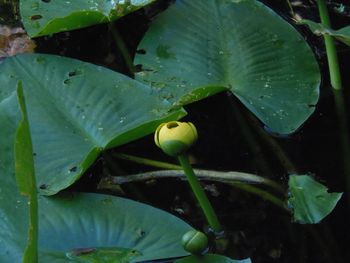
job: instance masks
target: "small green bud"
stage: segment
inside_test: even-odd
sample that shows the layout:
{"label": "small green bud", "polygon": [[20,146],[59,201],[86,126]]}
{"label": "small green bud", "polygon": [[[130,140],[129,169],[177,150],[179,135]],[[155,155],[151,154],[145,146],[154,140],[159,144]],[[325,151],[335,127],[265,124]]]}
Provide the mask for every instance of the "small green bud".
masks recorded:
{"label": "small green bud", "polygon": [[156,145],[159,147],[167,154],[174,157],[178,156],[186,152],[188,148],[190,148],[196,141],[198,136],[197,131],[195,127],[192,123],[188,122],[181,122],[173,121],[166,123],[162,123],[157,129],[155,133],[155,137],[154,137]]}
{"label": "small green bud", "polygon": [[190,230],[183,235],[182,240],[182,245],[184,249],[192,254],[202,254],[207,249],[208,245],[208,240],[207,236],[203,233],[199,231],[195,230]]}

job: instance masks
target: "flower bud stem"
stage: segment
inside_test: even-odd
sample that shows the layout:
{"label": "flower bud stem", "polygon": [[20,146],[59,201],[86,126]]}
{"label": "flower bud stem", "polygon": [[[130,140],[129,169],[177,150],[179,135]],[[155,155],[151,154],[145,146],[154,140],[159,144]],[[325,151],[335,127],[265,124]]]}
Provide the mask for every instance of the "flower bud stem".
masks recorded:
{"label": "flower bud stem", "polygon": [[[326,35],[324,35],[325,44],[327,57],[328,61],[330,77],[331,84],[334,89],[337,90],[341,90],[342,88],[342,84],[340,71],[337,53],[335,45],[332,36]],[[329,16],[326,3],[324,0],[316,0],[319,11],[321,22],[321,24],[331,29],[331,25]]]}
{"label": "flower bud stem", "polygon": [[214,210],[209,201],[192,168],[189,162],[188,156],[186,154],[178,155],[178,159],[184,171],[193,192],[207,220],[209,225],[215,233],[218,233],[222,231],[222,228],[214,211]]}

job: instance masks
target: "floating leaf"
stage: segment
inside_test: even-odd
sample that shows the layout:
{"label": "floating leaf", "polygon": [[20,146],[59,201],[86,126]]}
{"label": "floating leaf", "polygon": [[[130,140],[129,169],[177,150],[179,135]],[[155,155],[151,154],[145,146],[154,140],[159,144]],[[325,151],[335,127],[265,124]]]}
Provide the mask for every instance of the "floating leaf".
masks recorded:
{"label": "floating leaf", "polygon": [[99,255],[111,260],[118,254],[121,258],[129,259],[133,262],[183,256],[188,254],[181,246],[182,235],[192,228],[181,220],[161,210],[127,199],[104,195],[81,193],[76,193],[40,198],[40,224],[39,247],[44,257],[64,257],[75,260],[84,259],[90,262]]}
{"label": "floating leaf", "polygon": [[113,21],[144,6],[153,2],[155,0],[123,0],[119,1],[113,0],[71,0],[67,1],[43,0],[20,0],[20,11],[23,23],[28,33],[32,37],[34,37],[51,34],[59,32],[82,28],[97,24]]}
{"label": "floating leaf", "polygon": [[238,260],[234,260],[221,255],[211,254],[206,254],[208,255],[201,256],[197,256],[193,255],[185,258],[174,261],[174,263],[251,263],[251,261],[250,259]]}
{"label": "floating leaf", "polygon": [[28,213],[29,219],[28,242],[24,255],[23,263],[28,263],[37,262],[38,254],[37,256],[38,247],[37,249],[38,239],[38,214],[37,193],[35,179],[32,145],[28,120],[22,84],[20,81],[17,87],[17,94],[22,117],[17,129],[15,137],[15,170],[17,186],[21,194],[28,198],[29,214]]}
{"label": "floating leaf", "polygon": [[298,24],[302,24],[307,25],[314,34],[319,35],[327,35],[335,37],[337,39],[345,44],[350,46],[350,26],[345,27],[338,30],[333,30],[325,26],[320,23],[317,23],[313,21],[305,19],[303,19],[298,21],[297,20]]}
{"label": "floating leaf", "polygon": [[23,83],[32,135],[37,182],[43,194],[53,194],[69,186],[77,180],[96,159],[103,150],[126,143],[151,133],[161,122],[177,119],[185,114],[183,110],[170,111],[170,104],[160,97],[150,88],[121,74],[104,68],[80,61],[51,55],[29,54],[7,58],[0,66],[0,85],[2,89],[0,93],[0,103],[5,103],[15,92],[17,81],[21,80]]}
{"label": "floating leaf", "polygon": [[156,90],[162,92],[163,96],[177,105],[187,104],[204,98],[224,90],[229,90],[239,98],[241,102],[272,130],[281,134],[292,133],[313,113],[319,94],[320,76],[318,66],[310,48],[299,33],[289,24],[262,3],[254,0],[227,1],[221,0],[179,0],[154,20],[138,48],[141,52],[135,57],[135,64],[142,66],[137,78],[150,85]]}
{"label": "floating leaf", "polygon": [[302,224],[313,224],[318,223],[332,211],[341,197],[343,193],[328,193],[327,188],[323,185],[319,183],[309,176],[303,175],[291,175],[289,178],[289,189],[290,193],[289,202],[293,210],[293,216],[295,221]]}
{"label": "floating leaf", "polygon": [[[141,261],[162,258],[186,256],[188,253],[184,251],[181,245],[181,239],[183,234],[192,229],[188,224],[172,215],[158,209],[130,200],[106,195],[79,193],[59,194],[52,198],[39,197],[39,262],[61,263],[66,262],[80,262],[79,255],[90,254],[92,260],[94,254],[103,255],[106,262],[112,262],[110,256],[114,256],[118,251],[122,259],[137,259]],[[18,106],[16,94],[0,102],[0,126],[2,134],[0,140],[0,262],[22,262],[28,238],[28,200],[17,191],[15,175],[14,150],[14,143],[16,129],[21,117]]]}
{"label": "floating leaf", "polygon": [[[128,259],[134,262],[172,257],[180,257],[189,254],[181,247],[181,239],[183,234],[192,229],[189,225],[177,218],[165,212],[137,202],[121,198],[106,195],[79,193],[70,193],[65,195],[61,194],[54,197],[39,197],[39,204],[39,262],[50,262],[54,263],[73,262],[92,262],[98,256],[102,256],[105,262],[115,262],[117,253],[120,260]],[[0,122],[7,124],[4,134],[8,142],[1,138],[0,152],[2,157],[0,169],[1,173],[0,196],[0,262],[21,262],[27,239],[26,228],[28,224],[27,214],[28,210],[26,200],[16,193],[16,186],[14,174],[13,146],[10,140],[15,131],[15,122]],[[0,110],[0,121],[7,120],[6,115]]]}

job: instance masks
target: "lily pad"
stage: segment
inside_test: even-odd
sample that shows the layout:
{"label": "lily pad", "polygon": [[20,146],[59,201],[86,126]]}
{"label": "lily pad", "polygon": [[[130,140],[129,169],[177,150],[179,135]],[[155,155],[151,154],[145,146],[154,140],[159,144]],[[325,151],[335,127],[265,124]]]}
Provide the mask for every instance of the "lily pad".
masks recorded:
{"label": "lily pad", "polygon": [[188,254],[181,246],[181,239],[183,234],[192,228],[181,220],[163,211],[131,200],[105,195],[82,193],[62,194],[51,197],[40,197],[40,219],[39,248],[44,257],[62,258],[75,260],[79,262],[93,262],[97,258],[107,260],[97,262],[116,262],[111,260],[117,255],[122,259],[134,262],[184,256]]}
{"label": "lily pad", "polygon": [[[119,259],[133,262],[145,260],[153,260],[161,258],[186,256],[188,253],[181,247],[181,239],[183,234],[192,229],[187,223],[163,211],[131,200],[105,195],[81,193],[67,193],[57,195],[51,198],[43,196],[39,197],[39,262],[61,263],[66,262],[94,262],[95,256],[102,256],[104,261],[97,262],[113,262],[112,257],[119,253]],[[27,199],[17,191],[14,158],[14,143],[16,129],[20,119],[16,95],[0,102],[0,122],[2,134],[0,138],[0,237],[0,262],[22,262],[28,238],[29,212]],[[11,109],[8,105],[14,105]]]}
{"label": "lily pad", "polygon": [[327,191],[328,189],[323,185],[319,183],[309,176],[305,175],[291,175],[289,178],[289,189],[290,193],[289,202],[293,210],[293,217],[296,222],[303,224],[314,224],[318,223],[330,213],[335,207],[337,203],[340,199],[343,193],[328,193]]}
{"label": "lily pad", "polygon": [[155,0],[123,0],[119,1],[113,0],[72,0],[68,1],[34,0],[20,0],[20,11],[23,23],[27,32],[31,37],[35,37],[87,27],[93,25],[112,21],[141,8],[153,2]]}
{"label": "lily pad", "polygon": [[95,160],[103,150],[123,144],[144,136],[154,131],[161,122],[178,119],[186,113],[182,110],[171,111],[169,103],[160,97],[150,88],[121,74],[104,68],[80,61],[57,56],[36,54],[25,54],[5,59],[7,60],[0,65],[0,85],[2,89],[0,93],[0,102],[10,108],[17,107],[9,104],[9,100],[16,92],[17,81],[22,80],[27,104],[28,117],[31,128],[35,162],[36,180],[41,192],[49,195],[54,194],[74,183]]}
{"label": "lily pad", "polygon": [[286,134],[295,131],[313,112],[319,96],[320,75],[318,66],[313,53],[301,35],[289,24],[269,8],[257,1],[253,0],[227,1],[223,0],[179,0],[154,20],[138,48],[141,52],[135,57],[135,64],[139,65],[141,70],[136,77],[162,93],[163,97],[168,99],[175,105],[184,105],[207,97],[225,90],[229,90],[251,111],[272,130],[280,134]]}
{"label": "lily pad", "polygon": [[331,29],[325,26],[320,23],[317,23],[313,21],[305,19],[303,19],[298,21],[298,24],[302,24],[307,25],[314,34],[319,35],[327,35],[335,37],[337,39],[347,45],[350,46],[350,26],[349,26],[336,30]]}

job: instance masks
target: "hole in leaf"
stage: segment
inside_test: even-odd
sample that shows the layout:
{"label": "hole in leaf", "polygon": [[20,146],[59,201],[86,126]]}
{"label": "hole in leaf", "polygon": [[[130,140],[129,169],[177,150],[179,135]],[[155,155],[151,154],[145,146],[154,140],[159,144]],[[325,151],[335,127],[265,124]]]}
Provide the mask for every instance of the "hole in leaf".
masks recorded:
{"label": "hole in leaf", "polygon": [[144,69],[142,64],[136,64],[138,65],[134,65],[134,73],[143,72],[150,72],[155,70],[149,69]]}
{"label": "hole in leaf", "polygon": [[76,172],[78,168],[75,166],[71,168],[70,167],[69,172]]}
{"label": "hole in leaf", "polygon": [[42,18],[42,16],[40,15],[34,15],[29,17],[31,18],[29,19],[34,20],[38,20]]}
{"label": "hole in leaf", "polygon": [[142,54],[142,55],[146,54],[146,50],[144,49],[140,49],[135,52],[138,54]]}
{"label": "hole in leaf", "polygon": [[42,2],[49,3],[52,1],[50,0],[42,0]]}
{"label": "hole in leaf", "polygon": [[44,63],[45,62],[45,58],[40,56],[38,57],[34,60],[38,63]]}
{"label": "hole in leaf", "polygon": [[48,188],[46,184],[42,184],[38,187],[43,190]]}
{"label": "hole in leaf", "polygon": [[309,108],[313,108],[317,106],[313,104],[309,104],[308,106]]}
{"label": "hole in leaf", "polygon": [[179,126],[176,122],[171,122],[167,124],[167,128],[170,129],[175,128]]}
{"label": "hole in leaf", "polygon": [[68,76],[71,77],[76,76],[82,74],[82,73],[83,72],[78,69],[75,70],[70,72],[69,71]]}
{"label": "hole in leaf", "polygon": [[69,79],[66,79],[62,82],[66,85],[67,85],[71,84],[72,80],[68,78]]}
{"label": "hole in leaf", "polygon": [[139,72],[143,71],[142,66],[144,65],[140,64],[138,64],[134,66],[134,72]]}
{"label": "hole in leaf", "polygon": [[77,256],[84,255],[92,253],[97,249],[93,248],[76,248],[78,249],[74,249],[72,252],[73,255]]}

